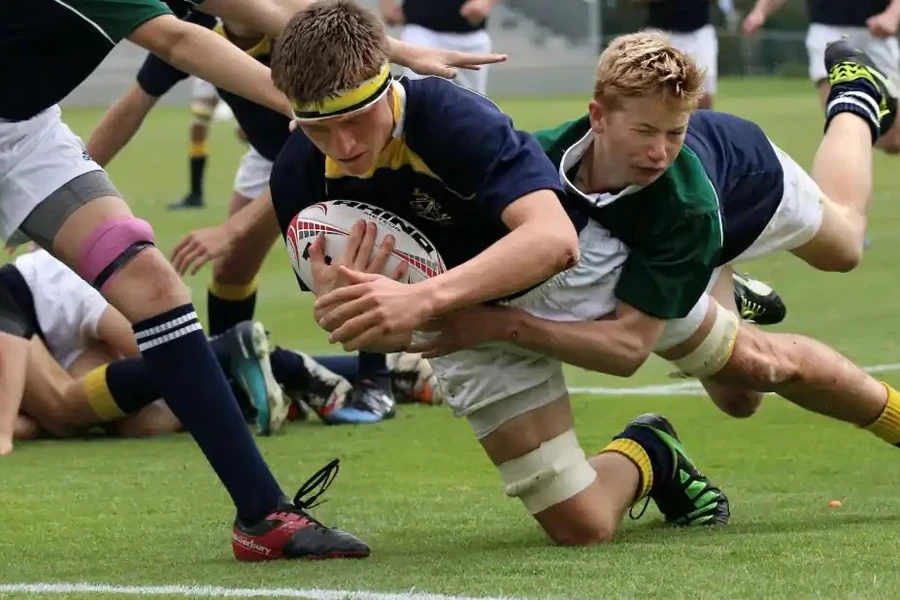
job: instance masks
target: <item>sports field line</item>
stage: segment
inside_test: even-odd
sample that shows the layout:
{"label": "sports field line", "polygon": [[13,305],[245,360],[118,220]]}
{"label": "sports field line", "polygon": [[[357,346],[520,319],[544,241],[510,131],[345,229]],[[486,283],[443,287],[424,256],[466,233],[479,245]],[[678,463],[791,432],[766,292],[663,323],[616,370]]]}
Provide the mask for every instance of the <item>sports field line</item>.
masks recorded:
{"label": "sports field line", "polygon": [[[694,380],[676,382],[675,383],[650,385],[635,387],[577,387],[569,388],[569,394],[599,396],[680,396],[707,395],[700,383]],[[887,372],[900,371],[900,363],[887,363],[863,367],[866,371],[873,374]]]}
{"label": "sports field line", "polygon": [[124,586],[80,582],[78,583],[12,583],[0,584],[0,596],[8,594],[94,594],[144,596],[165,596],[211,598],[298,598],[310,600],[521,600],[510,597],[476,597],[458,596],[413,592],[396,592],[390,593],[365,591],[317,589],[269,588],[233,588],[214,586],[184,585]]}

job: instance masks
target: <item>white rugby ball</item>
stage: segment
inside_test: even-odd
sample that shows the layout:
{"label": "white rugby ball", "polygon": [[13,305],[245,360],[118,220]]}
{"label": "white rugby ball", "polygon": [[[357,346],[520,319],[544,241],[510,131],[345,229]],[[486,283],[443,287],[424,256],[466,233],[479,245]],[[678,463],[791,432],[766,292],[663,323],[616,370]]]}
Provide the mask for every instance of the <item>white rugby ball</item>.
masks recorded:
{"label": "white rugby ball", "polygon": [[394,250],[381,274],[389,275],[404,261],[407,265],[407,274],[404,283],[416,283],[445,272],[445,265],[433,243],[420,231],[407,221],[388,211],[372,205],[355,201],[341,200],[332,200],[312,205],[299,212],[290,222],[286,238],[288,253],[295,272],[306,287],[314,291],[312,272],[308,250],[310,245],[320,233],[324,233],[326,261],[337,261],[345,250],[348,237],[354,224],[360,220],[376,222],[377,230],[374,253],[378,251],[385,236],[391,234],[395,239]]}

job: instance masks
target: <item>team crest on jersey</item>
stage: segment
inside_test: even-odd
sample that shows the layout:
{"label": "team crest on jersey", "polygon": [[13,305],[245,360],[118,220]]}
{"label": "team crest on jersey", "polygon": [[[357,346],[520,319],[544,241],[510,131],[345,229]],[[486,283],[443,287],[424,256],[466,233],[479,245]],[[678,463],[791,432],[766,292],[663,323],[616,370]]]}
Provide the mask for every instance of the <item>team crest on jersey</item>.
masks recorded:
{"label": "team crest on jersey", "polygon": [[451,216],[444,212],[440,204],[428,194],[423,192],[419,188],[415,188],[412,194],[413,198],[410,202],[410,207],[415,214],[421,218],[438,223],[443,223],[451,221]]}

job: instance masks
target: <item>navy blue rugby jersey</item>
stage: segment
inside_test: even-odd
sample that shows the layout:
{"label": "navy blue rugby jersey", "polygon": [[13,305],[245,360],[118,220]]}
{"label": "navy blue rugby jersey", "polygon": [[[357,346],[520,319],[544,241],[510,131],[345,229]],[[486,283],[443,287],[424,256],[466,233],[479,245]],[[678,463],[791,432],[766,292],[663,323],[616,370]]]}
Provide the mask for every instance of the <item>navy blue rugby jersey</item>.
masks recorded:
{"label": "navy blue rugby jersey", "polygon": [[[357,201],[383,208],[413,223],[433,242],[449,269],[471,259],[509,232],[500,217],[506,207],[519,198],[538,190],[553,190],[559,198],[563,190],[554,166],[531,135],[515,129],[511,120],[485,97],[440,78],[402,79],[393,82],[393,106],[397,128],[372,170],[360,177],[343,174],[336,163],[325,157],[299,129],[290,136],[273,168],[270,181],[273,202],[283,235],[298,212],[311,205],[326,200]],[[577,228],[585,222],[576,206],[570,214]]]}
{"label": "navy blue rugby jersey", "polygon": [[[274,161],[289,135],[289,118],[284,115],[221,88],[216,88],[220,96],[231,109],[237,122],[246,135],[249,143],[255,149],[265,158]],[[159,98],[166,93],[179,82],[190,76],[152,54],[146,58],[137,75],[137,82],[148,95]],[[270,37],[263,37],[251,48],[243,51],[268,67],[270,62],[273,42]],[[228,32],[216,19],[198,11],[191,11],[184,20],[210,28],[228,39]]]}
{"label": "navy blue rugby jersey", "polygon": [[736,116],[715,111],[699,110],[690,118],[685,143],[699,158],[719,198],[723,229],[723,245],[719,264],[724,264],[738,256],[756,240],[770,222],[781,202],[784,194],[784,174],[781,162],[769,139],[758,125]]}

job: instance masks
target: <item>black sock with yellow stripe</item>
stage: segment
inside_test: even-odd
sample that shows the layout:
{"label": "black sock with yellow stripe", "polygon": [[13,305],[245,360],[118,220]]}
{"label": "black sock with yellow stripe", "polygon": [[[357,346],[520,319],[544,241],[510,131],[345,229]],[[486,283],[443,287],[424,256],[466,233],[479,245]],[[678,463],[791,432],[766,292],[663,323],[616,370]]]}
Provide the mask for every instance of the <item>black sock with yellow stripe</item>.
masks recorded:
{"label": "black sock with yellow stripe", "polygon": [[636,425],[630,425],[621,433],[614,437],[612,442],[602,449],[599,453],[614,452],[624,456],[634,463],[640,472],[641,479],[635,501],[642,499],[650,494],[659,487],[667,484],[672,478],[675,466],[672,450],[656,435],[649,428]]}
{"label": "black sock with yellow stripe", "polygon": [[139,356],[121,360],[96,368],[83,377],[82,382],[83,390],[89,404],[96,415],[103,421],[111,421],[138,411],[161,397],[158,387],[149,375],[142,357]]}
{"label": "black sock with yellow stripe", "polygon": [[226,284],[212,281],[208,291],[208,306],[209,336],[219,335],[238,324],[253,318],[257,296],[257,279],[255,278],[249,284]]}
{"label": "black sock with yellow stripe", "polygon": [[[113,421],[138,411],[161,397],[159,387],[148,372],[145,360],[140,356],[118,360],[90,371],[82,379],[83,392],[94,413],[104,422]],[[224,372],[229,373],[232,350],[228,340],[218,337],[209,341],[210,347]],[[255,410],[240,386],[234,385],[232,390],[244,415],[255,414]]]}
{"label": "black sock with yellow stripe", "polygon": [[877,419],[872,423],[864,428],[888,443],[896,446],[900,446],[900,393],[889,385],[884,383],[888,396],[884,409]]}
{"label": "black sock with yellow stripe", "polygon": [[208,148],[206,140],[201,142],[191,142],[189,147],[190,169],[190,186],[191,194],[199,197],[203,197],[205,171],[208,157]]}

